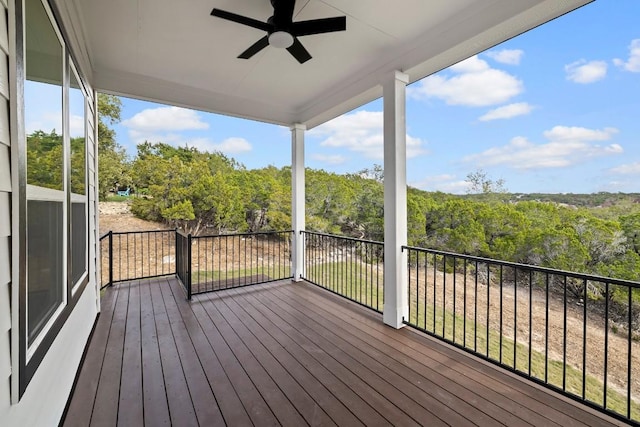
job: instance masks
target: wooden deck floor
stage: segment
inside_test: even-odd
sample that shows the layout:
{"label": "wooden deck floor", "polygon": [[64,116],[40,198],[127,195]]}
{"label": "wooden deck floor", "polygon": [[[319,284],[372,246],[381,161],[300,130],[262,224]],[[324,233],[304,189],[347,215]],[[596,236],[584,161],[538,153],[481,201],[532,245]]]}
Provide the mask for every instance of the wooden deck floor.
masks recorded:
{"label": "wooden deck floor", "polygon": [[67,426],[120,426],[311,425],[419,425],[600,426],[618,423],[408,328],[397,331],[382,324],[381,316],[309,284],[293,284],[287,281],[199,295],[188,302],[179,284],[172,278],[125,283],[109,288],[102,298],[102,310],[63,424]]}

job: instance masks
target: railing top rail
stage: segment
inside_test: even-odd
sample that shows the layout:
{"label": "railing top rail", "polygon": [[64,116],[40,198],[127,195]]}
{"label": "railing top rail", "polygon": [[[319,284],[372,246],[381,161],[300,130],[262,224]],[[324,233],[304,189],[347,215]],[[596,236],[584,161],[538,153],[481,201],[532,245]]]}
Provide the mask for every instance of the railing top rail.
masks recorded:
{"label": "railing top rail", "polygon": [[240,233],[224,234],[210,235],[192,236],[192,239],[210,238],[223,237],[244,237],[248,236],[267,235],[271,235],[289,233],[293,233],[293,230],[284,230],[282,231],[272,231],[256,232]]}
{"label": "railing top rail", "polygon": [[110,231],[108,232],[107,232],[103,234],[99,237],[99,241],[101,241],[109,236],[110,233],[113,233]]}
{"label": "railing top rail", "polygon": [[384,242],[362,239],[354,238],[350,237],[318,232],[303,230],[300,231],[301,234],[307,234],[320,236],[340,239],[345,240],[365,243],[378,245],[383,246]]}
{"label": "railing top rail", "polygon": [[138,234],[159,233],[172,232],[176,231],[172,229],[163,229],[161,230],[150,230],[130,231],[119,231],[121,232],[113,231],[110,232],[114,235]]}
{"label": "railing top rail", "polygon": [[628,280],[609,278],[603,276],[593,275],[550,268],[506,261],[497,260],[481,257],[431,249],[409,246],[402,246],[402,250],[409,250],[440,255],[460,258],[472,261],[476,261],[484,263],[489,263],[504,266],[536,271],[537,272],[568,276],[579,279],[591,281],[596,281],[615,285],[626,286],[640,289],[640,282],[636,282]]}

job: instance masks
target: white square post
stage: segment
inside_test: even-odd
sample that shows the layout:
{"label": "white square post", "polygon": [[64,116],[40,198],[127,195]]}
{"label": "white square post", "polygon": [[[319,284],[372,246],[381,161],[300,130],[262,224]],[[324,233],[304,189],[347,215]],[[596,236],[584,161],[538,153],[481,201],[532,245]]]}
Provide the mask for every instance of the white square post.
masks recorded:
{"label": "white square post", "polygon": [[406,86],[409,80],[407,75],[399,71],[394,71],[383,84],[384,120],[384,302],[383,319],[384,323],[395,328],[403,328],[403,320],[408,318],[407,259],[406,254],[402,250],[402,246],[407,244],[407,200],[406,177]]}
{"label": "white square post", "polygon": [[304,240],[301,231],[305,230],[305,176],[304,153],[304,134],[307,126],[301,124],[296,124],[291,127],[292,137],[292,165],[291,169],[292,177],[292,227],[294,234],[292,241],[292,275],[294,281],[301,281],[304,276]]}

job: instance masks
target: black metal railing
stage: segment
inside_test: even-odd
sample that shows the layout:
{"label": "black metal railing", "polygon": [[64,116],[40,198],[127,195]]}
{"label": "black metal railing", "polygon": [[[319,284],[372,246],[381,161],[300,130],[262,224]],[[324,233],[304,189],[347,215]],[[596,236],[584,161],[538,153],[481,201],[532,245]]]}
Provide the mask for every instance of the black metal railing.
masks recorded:
{"label": "black metal railing", "polygon": [[383,269],[384,249],[384,244],[379,242],[326,234],[306,231],[302,231],[304,246],[304,271],[301,277],[309,282],[377,311],[382,313],[384,298],[384,273]]}
{"label": "black metal railing", "polygon": [[155,230],[153,231],[125,232],[108,232],[100,238],[101,254],[101,287],[103,288],[114,283],[131,280],[174,275],[176,271],[175,248],[175,230]]}
{"label": "black metal railing", "polygon": [[292,231],[236,234],[207,236],[196,236],[188,235],[178,230],[127,232],[109,232],[100,237],[101,257],[101,288],[120,282],[134,280],[174,275],[179,279],[189,299],[195,294],[292,278],[291,257],[291,245]]}
{"label": "black metal railing", "polygon": [[291,263],[291,247],[292,231],[277,231],[273,232],[247,233],[209,236],[187,236],[190,240],[190,284],[189,295],[226,289],[286,279],[293,277]]}
{"label": "black metal railing", "polygon": [[409,316],[405,323],[528,378],[633,424],[640,422],[640,283],[632,282],[413,247],[402,247],[408,256]]}
{"label": "black metal railing", "polygon": [[175,235],[176,241],[176,275],[187,293],[187,299],[191,299],[191,281],[192,277],[191,260],[191,252],[192,242],[191,235],[188,235],[176,229]]}

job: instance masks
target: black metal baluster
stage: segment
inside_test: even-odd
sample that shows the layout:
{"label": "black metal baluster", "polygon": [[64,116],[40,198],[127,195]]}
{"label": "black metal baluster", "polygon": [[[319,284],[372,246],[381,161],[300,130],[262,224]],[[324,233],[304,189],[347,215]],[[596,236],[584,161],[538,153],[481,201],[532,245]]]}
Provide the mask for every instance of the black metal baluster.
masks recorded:
{"label": "black metal baluster", "polygon": [[531,376],[532,349],[532,317],[533,295],[533,270],[529,270],[529,319],[528,350],[528,375]]}
{"label": "black metal baluster", "polygon": [[478,309],[478,262],[476,259],[475,264],[474,277],[474,287],[475,285],[474,292],[474,352],[477,352],[477,333],[478,319],[477,317]]}
{"label": "black metal baluster", "polygon": [[489,352],[490,330],[489,328],[490,318],[490,266],[487,262],[487,276],[486,280],[487,292],[487,296],[486,319],[486,355],[488,358],[490,357]]}
{"label": "black metal baluster", "polygon": [[500,326],[499,325],[500,330],[499,343],[499,360],[502,365],[503,358],[503,267],[504,266],[500,265],[499,274],[500,298],[499,304],[500,310],[499,320]]}
{"label": "black metal baluster", "polygon": [[433,330],[434,335],[436,332],[436,311],[438,307],[438,298],[436,292],[436,286],[437,268],[438,268],[437,264],[438,260],[435,253],[434,251],[433,258]]}
{"label": "black metal baluster", "polygon": [[633,303],[632,298],[632,289],[629,285],[627,288],[628,292],[628,322],[627,353],[628,351],[627,358],[627,418],[631,420],[631,407],[632,401],[631,397],[632,365],[632,338],[633,326],[632,319],[633,321],[632,312]]}
{"label": "black metal baluster", "polygon": [[563,370],[562,387],[563,391],[566,391],[566,376],[567,354],[567,277],[565,274],[563,282],[563,299],[564,297],[563,306]]}
{"label": "black metal baluster", "polygon": [[[415,277],[416,285],[416,292],[415,296],[416,304],[415,302],[416,311],[415,320],[415,324],[419,326],[419,303],[420,299],[419,290],[419,253],[416,253]],[[407,261],[408,259],[407,265],[410,266],[411,259],[411,251],[408,251],[407,256]],[[411,277],[410,272],[410,267],[409,267],[407,271],[408,276]],[[411,315],[410,318],[411,320]]]}
{"label": "black metal baluster", "polygon": [[466,348],[467,346],[466,342],[467,328],[467,321],[466,323],[467,317],[467,260],[465,257],[463,260],[463,320],[463,347]]}
{"label": "black metal baluster", "polygon": [[603,402],[603,407],[607,410],[607,395],[608,373],[608,355],[609,343],[608,345],[609,337],[609,297],[610,299],[609,290],[609,282],[605,282],[605,330],[604,353],[604,371]]}
{"label": "black metal baluster", "polygon": [[[427,287],[428,282],[428,278],[427,273],[428,269],[427,260],[427,255],[428,254],[424,253],[424,317],[424,329],[426,330],[427,328],[428,304],[427,296],[428,286]],[[415,251],[418,259],[420,258],[420,252]]]}
{"label": "black metal baluster", "polygon": [[545,320],[545,354],[544,375],[544,379],[545,383],[548,383],[548,366],[549,328],[549,274],[548,271],[545,275],[545,313],[546,311]]}
{"label": "black metal baluster", "polygon": [[518,300],[517,296],[518,296],[517,292],[518,288],[518,271],[516,267],[513,268],[514,272],[514,326],[513,359],[513,363],[514,363],[513,367],[517,370],[517,348],[518,344],[517,339],[517,334],[518,310],[517,312],[518,306]]}
{"label": "black metal baluster", "polygon": [[443,257],[443,291],[442,296],[443,294],[442,311],[442,337],[446,339],[446,307],[447,309],[446,302],[446,282],[447,282],[446,278],[447,274],[446,263],[447,256],[445,254]]}
{"label": "black metal baluster", "polygon": [[456,331],[456,325],[457,315],[456,304],[457,300],[456,289],[457,285],[456,276],[456,263],[457,259],[454,255],[453,260],[453,317],[453,321],[452,340],[455,344],[457,342]]}
{"label": "black metal baluster", "polygon": [[587,344],[587,321],[588,317],[587,312],[587,292],[588,284],[587,279],[584,279],[583,286],[583,350],[582,373],[582,399],[586,399],[586,366]]}

